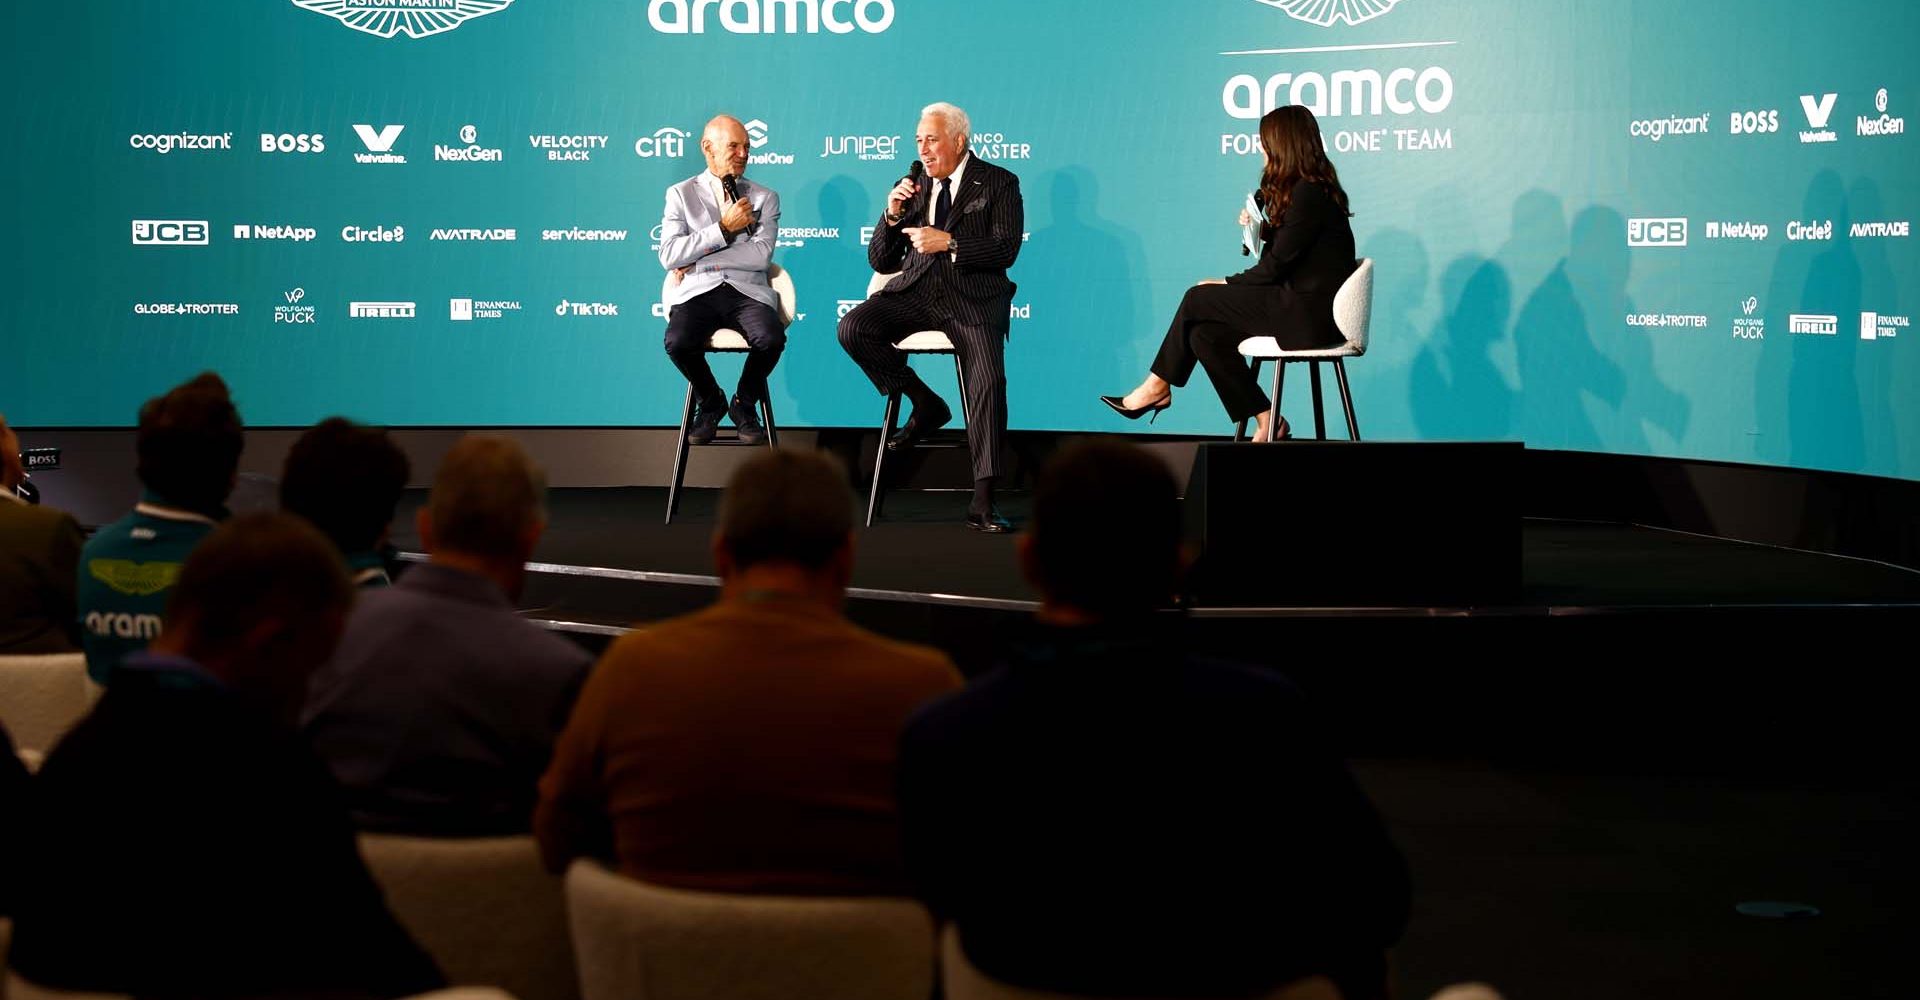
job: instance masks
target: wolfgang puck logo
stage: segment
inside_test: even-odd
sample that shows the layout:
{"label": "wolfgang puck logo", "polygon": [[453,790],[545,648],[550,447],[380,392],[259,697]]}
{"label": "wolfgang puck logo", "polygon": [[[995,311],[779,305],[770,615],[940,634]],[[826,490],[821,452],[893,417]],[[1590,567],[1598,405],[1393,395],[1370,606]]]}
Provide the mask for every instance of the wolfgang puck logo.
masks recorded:
{"label": "wolfgang puck logo", "polygon": [[1404,0],[1254,0],[1259,3],[1283,11],[1295,19],[1322,27],[1330,27],[1339,22],[1358,25],[1389,13]]}
{"label": "wolfgang puck logo", "polygon": [[292,0],[295,6],[334,18],[347,27],[390,40],[400,34],[417,39],[453,30],[471,19],[498,12],[508,7],[514,0]]}

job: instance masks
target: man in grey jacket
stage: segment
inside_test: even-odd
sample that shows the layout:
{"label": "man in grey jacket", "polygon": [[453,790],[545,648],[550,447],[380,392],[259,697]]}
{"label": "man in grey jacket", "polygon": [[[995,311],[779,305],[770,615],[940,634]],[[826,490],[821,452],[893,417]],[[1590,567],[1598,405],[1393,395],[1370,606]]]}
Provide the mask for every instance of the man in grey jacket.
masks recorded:
{"label": "man in grey jacket", "polygon": [[[767,379],[785,347],[785,336],[769,274],[781,210],[777,193],[743,177],[751,144],[742,122],[724,114],[707,123],[700,143],[708,168],[667,190],[659,250],[661,264],[673,275],[664,303],[669,311],[665,340],[666,352],[694,389],[697,408],[688,432],[691,443],[704,444],[713,440],[722,412],[729,414],[744,443],[764,443],[766,432],[755,416],[755,406],[767,393]],[[716,381],[705,356],[709,338],[721,327],[740,331],[750,348],[736,393],[730,403]]]}

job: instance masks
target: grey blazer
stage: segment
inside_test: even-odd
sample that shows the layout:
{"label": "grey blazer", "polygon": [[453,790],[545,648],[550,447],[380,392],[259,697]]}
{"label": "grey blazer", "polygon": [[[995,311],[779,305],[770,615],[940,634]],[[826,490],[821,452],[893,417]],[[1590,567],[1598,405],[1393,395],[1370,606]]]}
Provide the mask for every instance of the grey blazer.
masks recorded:
{"label": "grey blazer", "polygon": [[726,283],[752,298],[777,310],[779,299],[769,283],[768,273],[778,233],[780,205],[777,193],[742,176],[735,183],[741,196],[747,198],[756,215],[756,222],[729,240],[719,223],[722,210],[717,200],[703,184],[699,174],[667,189],[658,256],[664,269],[688,268],[688,275],[677,285],[667,290],[665,304],[669,309]]}

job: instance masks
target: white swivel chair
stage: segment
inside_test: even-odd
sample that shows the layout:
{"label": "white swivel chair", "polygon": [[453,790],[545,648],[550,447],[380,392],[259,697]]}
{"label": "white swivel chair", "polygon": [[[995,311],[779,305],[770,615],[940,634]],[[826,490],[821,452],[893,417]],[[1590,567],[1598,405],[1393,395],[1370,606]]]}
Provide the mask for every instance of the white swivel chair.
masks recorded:
{"label": "white swivel chair", "polygon": [[[1305,350],[1284,350],[1271,335],[1242,340],[1238,347],[1240,355],[1252,359],[1256,381],[1264,364],[1270,360],[1276,362],[1268,426],[1277,428],[1285,368],[1291,362],[1308,362],[1311,375],[1316,439],[1326,437],[1319,364],[1330,361],[1336,373],[1350,440],[1360,440],[1344,362],[1346,358],[1363,356],[1367,350],[1371,318],[1374,265],[1373,259],[1361,259],[1358,267],[1337,292],[1334,303],[1336,325],[1346,342],[1334,347]],[[1246,421],[1236,426],[1235,441],[1245,440]]]}
{"label": "white swivel chair", "polygon": [[[926,330],[913,333],[893,344],[894,348],[910,355],[947,355],[953,357],[959,390],[961,428],[965,428],[966,376],[952,341],[944,331]],[[873,480],[866,519],[867,526],[871,526],[882,511],[884,500],[883,472],[888,451],[887,442],[894,432],[899,418],[901,395],[893,392],[887,399],[880,436],[875,455]],[[876,273],[870,281],[867,293],[869,299],[896,277],[898,273]],[[922,442],[921,447],[938,446]]]}
{"label": "white swivel chair", "polygon": [[926,1000],[934,986],[934,932],[931,917],[919,903],[908,899],[762,896],[687,891],[648,884],[614,873],[595,861],[575,861],[566,878],[567,898],[583,1000],[796,1000],[801,997],[840,1000]]}
{"label": "white swivel chair", "polygon": [[[676,450],[665,523],[671,524],[677,511],[691,444],[688,433],[695,406],[694,388],[689,384],[685,399]],[[769,282],[778,297],[778,314],[783,327],[791,326],[797,309],[797,294],[790,274],[777,263],[769,266]],[[746,354],[751,349],[743,334],[730,328],[722,328],[711,335],[707,349],[709,353]],[[761,417],[765,425],[768,447],[777,447],[777,430],[770,398],[760,400]],[[662,302],[676,282],[670,273],[663,283]],[[715,440],[715,444],[738,444],[737,439]]]}
{"label": "white swivel chair", "polygon": [[[1015,987],[993,979],[972,966],[964,954],[955,925],[948,923],[940,935],[941,976],[945,1000],[1104,1000],[1104,998]],[[1253,1000],[1342,1000],[1341,993],[1328,978],[1318,976],[1285,985],[1258,997]]]}
{"label": "white swivel chair", "polygon": [[82,653],[0,656],[0,718],[18,749],[41,757],[51,751],[60,738],[89,712],[103,690],[89,679]]}

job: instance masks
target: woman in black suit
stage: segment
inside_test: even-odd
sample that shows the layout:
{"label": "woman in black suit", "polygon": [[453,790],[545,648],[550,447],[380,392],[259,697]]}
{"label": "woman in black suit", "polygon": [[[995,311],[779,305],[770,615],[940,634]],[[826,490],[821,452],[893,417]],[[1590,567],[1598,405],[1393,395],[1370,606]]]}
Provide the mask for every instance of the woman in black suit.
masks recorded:
{"label": "woman in black suit", "polygon": [[[1187,292],[1146,379],[1126,396],[1101,396],[1102,401],[1129,420],[1168,408],[1174,386],[1185,386],[1196,364],[1203,366],[1233,421],[1258,420],[1254,441],[1273,439],[1268,423],[1269,401],[1237,347],[1241,339],[1272,335],[1284,349],[1309,349],[1336,346],[1344,340],[1333,320],[1334,295],[1357,267],[1347,197],[1327,156],[1317,121],[1306,107],[1288,106],[1270,111],[1259,123],[1265,163],[1257,199],[1269,221],[1261,230],[1267,246],[1255,267],[1225,279],[1208,279]],[[1290,436],[1283,417],[1277,435]]]}

